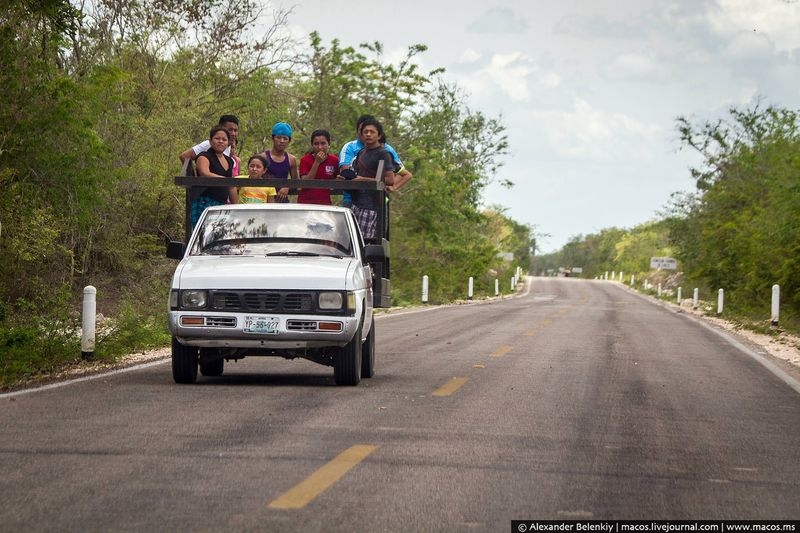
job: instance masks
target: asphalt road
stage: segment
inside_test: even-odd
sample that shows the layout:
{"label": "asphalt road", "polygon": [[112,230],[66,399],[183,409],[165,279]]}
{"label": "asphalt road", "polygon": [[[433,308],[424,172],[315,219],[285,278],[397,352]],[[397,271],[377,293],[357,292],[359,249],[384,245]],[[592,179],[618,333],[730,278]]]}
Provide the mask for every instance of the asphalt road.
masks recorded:
{"label": "asphalt road", "polygon": [[612,282],[534,278],[530,292],[522,297],[382,316],[378,321],[377,375],[354,388],[335,387],[331,369],[301,360],[250,358],[228,366],[222,378],[200,378],[199,385],[174,385],[168,362],[44,390],[0,397],[0,531],[509,531],[511,519],[798,519],[800,511],[800,381],[771,362],[690,317],[643,298]]}

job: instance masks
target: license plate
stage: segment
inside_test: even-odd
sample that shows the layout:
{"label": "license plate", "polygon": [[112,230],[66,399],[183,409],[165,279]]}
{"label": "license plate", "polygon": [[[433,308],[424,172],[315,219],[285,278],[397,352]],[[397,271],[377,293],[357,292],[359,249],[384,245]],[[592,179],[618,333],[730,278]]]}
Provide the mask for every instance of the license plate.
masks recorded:
{"label": "license plate", "polygon": [[243,326],[243,332],[247,333],[268,334],[277,334],[278,332],[280,322],[279,318],[262,316],[245,316]]}

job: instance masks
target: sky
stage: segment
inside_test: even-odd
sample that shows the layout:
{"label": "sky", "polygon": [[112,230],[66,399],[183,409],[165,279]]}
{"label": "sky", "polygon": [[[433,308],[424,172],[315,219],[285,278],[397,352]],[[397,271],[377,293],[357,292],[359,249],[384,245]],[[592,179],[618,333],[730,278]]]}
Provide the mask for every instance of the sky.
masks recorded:
{"label": "sky", "polygon": [[[357,0],[273,0],[273,6],[293,9],[287,24],[299,39],[317,30],[326,45],[336,37],[344,46],[380,40],[387,60],[399,60],[410,45],[425,44],[429,49],[417,58],[424,72],[443,66],[445,79],[465,91],[464,106],[503,122],[510,146],[499,173],[483,193],[484,206],[499,205],[518,223],[531,225],[537,235],[537,253],[555,252],[572,239],[611,227],[628,228],[659,218],[674,192],[696,190],[689,168],[701,164],[700,156],[681,146],[675,118],[684,116],[696,124],[726,117],[731,107],[748,108],[758,103],[800,110],[800,0],[575,0],[546,1],[459,0],[404,0],[397,2]],[[503,179],[515,182],[512,190],[499,186]]]}

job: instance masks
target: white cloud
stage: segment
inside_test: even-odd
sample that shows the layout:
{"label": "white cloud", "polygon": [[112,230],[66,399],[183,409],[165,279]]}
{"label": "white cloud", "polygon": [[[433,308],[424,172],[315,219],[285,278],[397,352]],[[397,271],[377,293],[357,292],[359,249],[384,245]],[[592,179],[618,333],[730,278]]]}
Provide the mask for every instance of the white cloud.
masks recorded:
{"label": "white cloud", "polygon": [[476,51],[471,48],[467,48],[460,57],[458,61],[460,63],[474,63],[481,59],[482,55]]}
{"label": "white cloud", "polygon": [[527,101],[530,95],[528,87],[527,78],[533,71],[529,61],[523,54],[516,52],[511,54],[497,54],[493,56],[488,66],[482,69],[482,73],[488,75],[513,101]]}
{"label": "white cloud", "polygon": [[467,27],[467,31],[478,33],[523,33],[528,29],[528,25],[527,21],[511,9],[500,7],[490,9],[484,13]]}
{"label": "white cloud", "polygon": [[630,81],[645,81],[654,82],[663,81],[669,78],[669,74],[668,69],[663,66],[653,54],[647,54],[636,52],[620,54],[604,69],[605,73],[609,78]]}
{"label": "white cloud", "polygon": [[800,25],[800,3],[777,0],[717,0],[718,9],[709,11],[708,18],[711,27],[717,34],[730,37],[748,32],[767,37],[778,51],[792,51],[800,48],[800,34],[797,30]]}
{"label": "white cloud", "polygon": [[745,60],[756,59],[771,56],[774,52],[774,48],[773,44],[767,36],[756,32],[744,32],[734,36],[725,49],[725,55],[736,60]]}
{"label": "white cloud", "polygon": [[458,81],[474,94],[486,96],[497,95],[498,91],[513,102],[530,102],[532,90],[539,87],[551,89],[558,87],[561,82],[561,77],[555,72],[542,70],[530,57],[521,52],[513,52],[506,54],[495,54],[477,71],[466,75]]}
{"label": "white cloud", "polygon": [[561,77],[557,73],[553,72],[537,72],[537,80],[543,85],[549,88],[557,88],[561,83]]}
{"label": "white cloud", "polygon": [[653,156],[653,146],[663,141],[661,128],[656,125],[643,123],[624,114],[618,113],[610,113],[593,109],[589,103],[582,99],[575,98],[572,109],[564,112],[542,112],[540,119],[545,128],[548,143],[553,153],[565,158],[588,159],[598,161],[626,160],[631,161],[644,161],[651,160]]}

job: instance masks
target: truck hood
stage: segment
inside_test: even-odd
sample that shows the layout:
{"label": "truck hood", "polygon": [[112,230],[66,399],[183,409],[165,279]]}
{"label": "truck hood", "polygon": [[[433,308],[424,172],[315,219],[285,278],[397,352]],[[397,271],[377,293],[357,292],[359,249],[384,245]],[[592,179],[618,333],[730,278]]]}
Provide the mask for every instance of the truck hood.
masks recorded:
{"label": "truck hood", "polygon": [[288,289],[311,290],[317,289],[338,290],[354,289],[347,286],[348,271],[359,266],[355,258],[348,257],[340,259],[332,257],[266,257],[244,256],[192,256],[183,259],[176,270],[173,280],[173,288],[188,289]]}

